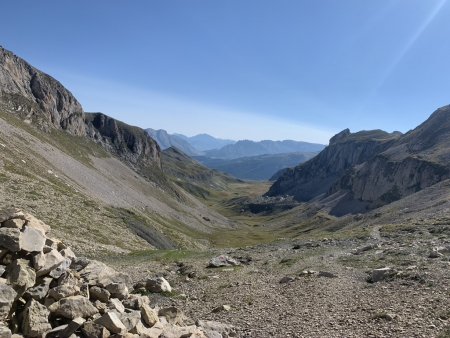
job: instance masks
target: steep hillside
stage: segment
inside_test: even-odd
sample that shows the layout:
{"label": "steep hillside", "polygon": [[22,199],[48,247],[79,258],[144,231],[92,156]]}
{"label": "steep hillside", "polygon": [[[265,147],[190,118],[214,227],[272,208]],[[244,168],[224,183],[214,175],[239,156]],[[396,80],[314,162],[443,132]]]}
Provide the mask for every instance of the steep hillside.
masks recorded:
{"label": "steep hillside", "polygon": [[330,212],[335,215],[343,215],[349,213],[361,213],[385,205],[440,182],[450,177],[449,155],[450,135],[450,106],[439,108],[429,119],[413,130],[404,135],[397,133],[389,134],[381,131],[363,132],[352,134],[347,130],[330,139],[330,145],[315,158],[302,165],[287,171],[275,182],[268,192],[266,196],[291,195],[299,201],[310,201],[314,199],[330,207]]}
{"label": "steep hillside", "polygon": [[180,151],[174,148],[168,148],[162,152],[162,168],[163,172],[173,179],[175,183],[192,194],[198,197],[205,198],[209,196],[211,189],[221,191],[227,189],[229,184],[238,182],[237,180],[214,170],[209,169]]}
{"label": "steep hillside", "polygon": [[199,151],[198,151],[185,139],[177,135],[173,134],[168,134],[167,131],[160,129],[156,130],[149,128],[145,130],[158,144],[162,150],[168,149],[168,148],[172,147],[180,150],[187,155],[192,156],[199,155]]}
{"label": "steep hillside", "polygon": [[258,180],[260,181],[267,180],[278,171],[284,168],[293,167],[308,160],[316,155],[316,153],[289,153],[285,154],[263,155],[248,157],[244,157],[230,160],[209,158],[204,156],[194,157],[201,163],[208,167],[231,175],[237,178],[245,180]]}
{"label": "steep hillside", "polygon": [[196,198],[176,185],[161,169],[161,155],[159,146],[142,129],[130,126],[100,113],[84,113],[80,104],[59,82],[34,68],[23,60],[1,48],[0,59],[0,180],[1,189],[0,203],[29,209],[44,220],[55,224],[55,234],[64,238],[79,252],[91,256],[151,248],[204,247],[208,245],[206,238],[216,231],[234,225],[228,219],[209,209]]}
{"label": "steep hillside", "polygon": [[258,142],[247,140],[242,140],[233,144],[227,145],[219,149],[211,150],[205,152],[205,156],[212,158],[225,159],[234,159],[242,157],[246,157],[271,154],[278,154],[300,152],[317,152],[322,150],[326,146],[319,144],[289,140],[277,141],[266,140]]}

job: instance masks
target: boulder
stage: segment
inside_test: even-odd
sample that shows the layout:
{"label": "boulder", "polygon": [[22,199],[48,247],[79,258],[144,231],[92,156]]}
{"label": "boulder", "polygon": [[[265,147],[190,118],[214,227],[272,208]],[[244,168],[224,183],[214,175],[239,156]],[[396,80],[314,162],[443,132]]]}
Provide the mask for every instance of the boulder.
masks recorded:
{"label": "boulder", "polygon": [[140,310],[143,305],[146,304],[148,305],[150,302],[148,297],[146,296],[139,295],[135,294],[130,294],[128,299],[122,301],[123,304],[126,308],[136,310]]}
{"label": "boulder", "polygon": [[78,317],[87,318],[94,315],[98,313],[97,308],[86,298],[82,296],[78,295],[64,298],[53,304],[49,306],[49,310],[55,315],[70,319],[73,319]]}
{"label": "boulder", "polygon": [[241,264],[236,260],[228,256],[224,255],[220,255],[211,259],[208,265],[208,267],[213,268],[215,268],[227,266],[236,266]]}
{"label": "boulder", "polygon": [[279,282],[281,284],[291,283],[291,282],[295,281],[295,278],[294,278],[290,276],[286,276],[282,278],[281,279]]}
{"label": "boulder", "polygon": [[38,219],[32,215],[27,213],[25,213],[23,218],[25,219],[26,223],[27,226],[33,228],[37,229],[41,231],[45,234],[46,234],[51,230],[49,226],[42,221]]}
{"label": "boulder", "polygon": [[370,278],[369,279],[370,282],[375,283],[384,280],[393,276],[394,274],[395,276],[395,271],[392,269],[388,267],[383,268],[375,269],[374,269],[371,274]]}
{"label": "boulder", "polygon": [[127,331],[131,331],[141,320],[141,312],[139,311],[129,311],[131,312],[126,312],[119,314],[119,318],[124,325],[126,327]]}
{"label": "boulder", "polygon": [[90,294],[90,298],[94,300],[98,300],[104,303],[108,302],[111,296],[110,292],[107,290],[103,288],[96,286],[94,286],[89,289]]}
{"label": "boulder", "polygon": [[118,298],[112,298],[109,300],[108,307],[110,309],[115,310],[120,313],[123,313],[125,310],[125,308],[121,302]]}
{"label": "boulder", "polygon": [[22,329],[23,334],[28,337],[35,337],[42,336],[46,332],[52,329],[48,319],[50,313],[46,307],[33,299],[30,299],[27,303],[24,310],[23,314]]}
{"label": "boulder", "polygon": [[61,285],[50,289],[48,295],[57,301],[61,299],[66,298],[70,296],[73,296],[79,293],[80,289],[78,285],[70,285],[64,284],[66,285]]}
{"label": "boulder", "polygon": [[89,322],[85,322],[81,330],[83,337],[90,338],[107,338],[111,335],[109,331],[104,327],[91,321],[87,321]]}
{"label": "boulder", "polygon": [[46,239],[45,234],[40,230],[26,225],[20,235],[20,248],[28,252],[40,252],[44,249]]}
{"label": "boulder", "polygon": [[153,327],[149,328],[145,327],[143,323],[140,320],[137,324],[130,332],[133,333],[140,335],[141,337],[152,338],[156,338],[160,337],[163,332],[163,327],[164,327],[160,322],[156,323]]}
{"label": "boulder", "polygon": [[11,219],[9,220],[8,220],[3,223],[3,227],[10,228],[22,229],[25,223],[25,221],[21,219]]}
{"label": "boulder", "polygon": [[95,323],[100,325],[104,327],[110,331],[110,332],[119,334],[122,333],[126,333],[127,331],[126,327],[124,325],[118,317],[116,313],[112,312],[108,312],[99,318],[95,320]]}
{"label": "boulder", "polygon": [[163,277],[159,277],[152,279],[148,279],[146,282],[145,288],[149,291],[155,293],[168,292],[172,292],[172,289],[168,281]]}
{"label": "boulder", "polygon": [[53,269],[49,272],[49,276],[50,276],[56,279],[57,278],[58,278],[64,273],[69,270],[70,267],[72,262],[70,258],[65,258],[57,267]]}
{"label": "boulder", "polygon": [[111,295],[111,297],[117,298],[121,300],[122,300],[128,297],[129,292],[127,287],[125,283],[113,283],[106,285],[106,289]]}
{"label": "boulder", "polygon": [[173,306],[169,307],[163,308],[158,311],[158,316],[160,316],[165,317],[168,323],[174,325],[183,325],[186,318],[185,317],[183,313],[177,308]]}
{"label": "boulder", "polygon": [[150,327],[153,327],[158,321],[159,323],[159,319],[158,315],[155,310],[151,309],[149,305],[145,304],[143,304],[141,308],[141,315],[144,322],[146,324]]}
{"label": "boulder", "polygon": [[37,271],[37,276],[41,276],[46,275],[51,271],[59,266],[65,259],[57,250],[53,249],[47,253],[40,253],[34,257],[34,267]]}
{"label": "boulder", "polygon": [[42,279],[37,283],[36,283],[34,287],[28,289],[23,296],[26,300],[32,298],[39,301],[45,298],[47,295],[50,288],[50,283],[54,280],[51,278],[47,277]]}
{"label": "boulder", "polygon": [[7,319],[11,310],[12,306],[17,295],[16,291],[10,286],[5,284],[0,284],[0,322],[1,322]]}
{"label": "boulder", "polygon": [[20,251],[21,247],[20,246],[20,235],[21,233],[19,229],[15,228],[6,228],[2,227],[1,229],[0,227],[0,247],[4,248],[12,252],[16,252]]}
{"label": "boulder", "polygon": [[36,279],[36,274],[34,270],[29,266],[29,261],[24,259],[16,259],[8,266],[7,277],[8,283],[21,295],[29,288],[34,286]]}
{"label": "boulder", "polygon": [[112,283],[121,283],[130,284],[130,277],[122,273],[120,273],[109,267],[105,264],[98,261],[93,260],[89,261],[87,265],[79,271],[81,276],[84,280],[84,281],[90,285],[95,285],[103,287]]}
{"label": "boulder", "polygon": [[219,313],[217,312],[227,311],[227,312],[231,310],[231,306],[229,305],[222,305],[217,307],[212,310],[213,313]]}

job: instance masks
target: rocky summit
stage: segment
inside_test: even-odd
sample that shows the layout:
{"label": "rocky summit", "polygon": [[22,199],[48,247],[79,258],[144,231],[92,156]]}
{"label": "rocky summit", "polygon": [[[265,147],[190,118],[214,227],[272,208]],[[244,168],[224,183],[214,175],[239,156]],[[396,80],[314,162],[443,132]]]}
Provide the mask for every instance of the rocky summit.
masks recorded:
{"label": "rocky summit", "polygon": [[218,323],[200,321],[196,324],[175,307],[165,307],[151,306],[149,298],[145,293],[172,292],[172,287],[163,277],[149,278],[143,283],[138,283],[142,288],[134,290],[129,275],[120,273],[98,261],[76,257],[72,250],[59,240],[47,237],[50,227],[18,209],[10,208],[0,211],[0,334],[2,338],[15,337],[118,337],[223,337],[234,336],[231,327]]}

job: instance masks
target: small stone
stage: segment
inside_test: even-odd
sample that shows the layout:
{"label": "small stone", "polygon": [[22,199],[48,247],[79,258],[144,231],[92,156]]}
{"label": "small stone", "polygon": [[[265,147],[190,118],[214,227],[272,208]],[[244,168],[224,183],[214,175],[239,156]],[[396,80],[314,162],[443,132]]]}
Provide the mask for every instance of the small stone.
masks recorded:
{"label": "small stone", "polygon": [[158,311],[158,316],[162,316],[166,319],[169,324],[178,325],[183,325],[185,318],[183,314],[178,308],[171,306],[172,307],[163,308]]}
{"label": "small stone", "polygon": [[124,325],[126,327],[127,331],[131,331],[141,320],[141,312],[139,311],[132,311],[128,312],[120,313],[119,318]]}
{"label": "small stone", "polygon": [[4,321],[8,316],[13,304],[15,299],[17,295],[16,291],[10,286],[5,284],[0,284],[0,322]]}
{"label": "small stone", "polygon": [[29,266],[29,261],[22,259],[16,259],[8,266],[7,277],[8,283],[21,295],[30,287],[34,286],[36,279],[36,274],[34,270]]}
{"label": "small stone", "polygon": [[229,312],[231,310],[231,306],[229,305],[222,305],[218,307],[217,307],[212,310],[213,313],[217,313],[223,311]]}
{"label": "small stone", "polygon": [[130,294],[128,299],[122,301],[123,305],[127,308],[129,309],[140,310],[143,305],[146,304],[148,305],[150,302],[148,297],[134,294]]}
{"label": "small stone", "polygon": [[119,313],[123,313],[125,310],[125,308],[118,298],[112,298],[109,300],[108,307],[108,308],[118,311]]}
{"label": "small stone", "polygon": [[151,309],[149,305],[145,304],[143,304],[141,308],[141,315],[144,322],[146,324],[150,327],[153,327],[158,321],[159,323],[159,318],[155,310]]}
{"label": "small stone", "polygon": [[81,329],[82,333],[83,333],[83,337],[90,338],[106,338],[111,336],[110,332],[104,327],[91,321],[87,321],[89,322],[85,322]]}
{"label": "small stone", "polygon": [[281,284],[291,283],[291,282],[295,281],[295,278],[294,278],[290,276],[286,276],[282,278],[279,282]]}
{"label": "small stone", "polygon": [[384,280],[389,277],[393,275],[394,271],[390,268],[389,267],[385,267],[385,268],[374,269],[371,274],[370,278],[369,279],[370,282],[375,283]]}
{"label": "small stone", "polygon": [[46,254],[40,253],[34,257],[34,266],[37,271],[37,276],[42,276],[47,274],[51,271],[59,266],[65,259],[57,250],[53,249]]}
{"label": "small stone", "polygon": [[4,248],[12,252],[15,252],[20,251],[21,247],[20,246],[20,235],[21,233],[19,229],[15,228],[0,228],[0,247]]}
{"label": "small stone", "polygon": [[41,231],[45,234],[49,232],[50,230],[50,226],[49,226],[40,220],[37,219],[37,218],[30,214],[25,213],[24,218],[28,227],[31,227],[37,229]]}
{"label": "small stone", "polygon": [[117,298],[121,300],[127,298],[129,293],[127,286],[123,283],[111,283],[106,286],[106,290],[110,292],[111,297]]}
{"label": "small stone", "polygon": [[148,291],[155,293],[168,292],[172,292],[172,289],[168,281],[163,277],[158,277],[154,279],[148,279],[145,286]]}
{"label": "small stone", "polygon": [[45,242],[46,238],[44,233],[40,230],[29,226],[25,226],[23,231],[20,235],[20,245],[21,249],[30,252],[41,252],[45,246]]}
{"label": "small stone", "polygon": [[39,301],[43,299],[47,296],[50,287],[50,283],[54,280],[51,278],[46,277],[41,280],[33,287],[28,289],[24,295],[24,298],[27,299],[32,298]]}
{"label": "small stone", "polygon": [[77,295],[79,296],[71,296],[67,298],[64,298],[53,304],[49,308],[50,311],[56,315],[59,316],[70,319],[73,319],[79,317],[86,318],[98,313],[98,311],[87,298]]}
{"label": "small stone", "polygon": [[49,272],[49,276],[50,276],[56,279],[57,278],[58,278],[70,268],[71,264],[71,259],[67,258],[66,258],[62,261],[63,262]]}
{"label": "small stone", "polygon": [[25,221],[21,219],[12,219],[5,221],[3,224],[3,226],[7,228],[11,228],[22,229],[25,223]]}
{"label": "small stone", "polygon": [[46,307],[33,299],[32,299],[27,302],[23,315],[22,331],[25,336],[31,337],[35,337],[43,335],[46,332],[52,329],[48,319],[50,313]]}
{"label": "small stone", "polygon": [[98,300],[105,303],[108,302],[111,296],[110,292],[107,290],[103,288],[101,288],[97,286],[94,286],[89,289],[90,295],[90,297],[94,300]]}
{"label": "small stone", "polygon": [[114,333],[125,333],[127,330],[123,323],[120,320],[116,314],[117,313],[111,312],[107,312],[109,313],[106,313],[101,317],[95,320],[95,323],[103,326],[111,332]]}
{"label": "small stone", "polygon": [[233,265],[234,266],[240,265],[240,263],[236,260],[228,256],[224,255],[220,255],[211,259],[208,265],[208,267],[212,268],[216,268],[221,267]]}

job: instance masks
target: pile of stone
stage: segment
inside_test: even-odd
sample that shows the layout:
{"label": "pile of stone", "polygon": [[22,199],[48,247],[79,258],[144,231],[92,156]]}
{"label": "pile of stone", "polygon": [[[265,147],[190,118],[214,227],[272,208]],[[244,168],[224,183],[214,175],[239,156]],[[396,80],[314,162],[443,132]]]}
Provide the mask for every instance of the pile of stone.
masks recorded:
{"label": "pile of stone", "polygon": [[[51,228],[31,215],[14,208],[0,211],[0,337],[151,337],[222,337],[222,333],[214,331],[214,327],[221,327],[219,323],[211,322],[204,322],[188,325],[182,313],[176,307],[158,308],[149,307],[149,297],[129,292],[130,281],[128,276],[114,270],[101,262],[84,258],[77,258],[71,249],[58,240],[46,237]],[[171,288],[168,282],[162,278],[148,280],[140,286],[150,292],[170,292]]]}

